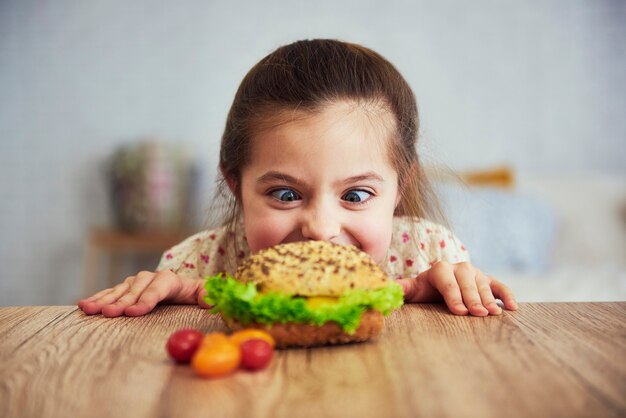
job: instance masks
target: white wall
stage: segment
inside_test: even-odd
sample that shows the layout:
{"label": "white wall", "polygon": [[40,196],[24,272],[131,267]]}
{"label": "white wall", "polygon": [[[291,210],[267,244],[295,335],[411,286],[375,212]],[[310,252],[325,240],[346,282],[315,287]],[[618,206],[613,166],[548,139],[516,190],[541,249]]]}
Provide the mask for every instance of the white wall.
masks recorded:
{"label": "white wall", "polygon": [[626,80],[626,1],[436,1],[362,0],[297,2],[287,0],[243,1],[57,1],[9,0],[0,5],[0,305],[73,303],[80,293],[82,245],[88,227],[110,221],[100,164],[118,144],[151,135],[195,147],[205,168],[202,201],[209,199],[218,145],[226,113],[240,79],[255,62],[279,45],[302,38],[329,37],[358,42],[375,49],[396,64],[416,91],[422,119],[422,148],[429,160],[460,169],[508,163],[520,173],[544,174],[601,172],[626,178]]}

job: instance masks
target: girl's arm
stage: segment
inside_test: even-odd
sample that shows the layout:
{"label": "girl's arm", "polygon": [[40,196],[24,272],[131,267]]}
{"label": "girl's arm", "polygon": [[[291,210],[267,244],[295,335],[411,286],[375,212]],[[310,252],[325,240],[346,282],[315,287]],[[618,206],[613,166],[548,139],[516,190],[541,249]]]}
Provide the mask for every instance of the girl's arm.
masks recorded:
{"label": "girl's arm", "polygon": [[405,301],[410,303],[429,302],[435,302],[443,299],[452,313],[459,315],[465,315],[470,314],[476,316],[498,315],[502,313],[500,306],[496,303],[496,299],[501,299],[506,310],[516,310],[518,306],[510,289],[493,277],[487,276],[468,262],[464,262],[453,264],[445,261],[441,261],[436,263],[430,268],[420,273],[414,278],[396,280],[404,289]]}
{"label": "girl's arm", "polygon": [[145,271],[129,277],[119,284],[111,288],[103,290],[88,298],[81,300],[78,305],[86,314],[102,314],[107,317],[115,317],[123,315],[132,316],[140,316],[149,313],[160,302],[179,304],[197,304],[203,307],[207,307],[203,299],[206,292],[203,278],[223,270],[227,256],[224,250],[228,238],[222,229],[201,232],[192,236],[165,252],[162,257],[156,272]]}
{"label": "girl's arm", "polygon": [[123,315],[130,316],[140,316],[151,312],[160,301],[178,304],[197,304],[203,307],[208,307],[202,297],[207,293],[203,286],[203,280],[182,277],[169,270],[163,270],[158,272],[143,271],[134,276],[128,277],[121,283],[111,288],[103,290],[88,298],[81,300],[77,306],[89,315],[102,313],[106,317],[115,317]]}

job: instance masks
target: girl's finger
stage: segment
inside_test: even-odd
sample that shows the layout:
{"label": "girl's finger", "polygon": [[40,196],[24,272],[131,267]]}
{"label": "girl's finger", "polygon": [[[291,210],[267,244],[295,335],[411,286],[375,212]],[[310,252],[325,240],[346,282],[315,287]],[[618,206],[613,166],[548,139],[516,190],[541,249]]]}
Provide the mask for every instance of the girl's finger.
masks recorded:
{"label": "girl's finger", "polygon": [[462,294],[454,274],[454,270],[450,264],[445,262],[438,262],[432,266],[428,273],[427,279],[430,284],[439,291],[451,312],[457,315],[467,315],[469,311],[463,301]]}
{"label": "girl's finger", "polygon": [[[425,301],[419,298],[418,281],[425,278],[419,276],[416,278],[405,278],[396,280],[396,283],[402,287],[404,295],[404,299],[405,303],[417,303]],[[421,274],[427,274],[427,272]]]}
{"label": "girl's finger", "polygon": [[181,291],[180,281],[176,275],[168,270],[157,273],[153,275],[153,279],[150,284],[139,296],[132,305],[126,306],[123,312],[129,316],[141,316],[153,310],[158,303],[168,298],[175,298],[176,294]]}
{"label": "girl's finger", "polygon": [[118,299],[107,305],[102,308],[102,314],[107,317],[116,317],[122,315],[127,307],[135,304],[140,296],[151,283],[154,280],[155,273],[143,271],[136,275],[133,280],[128,280],[129,286],[124,294],[120,295]]}
{"label": "girl's finger", "polygon": [[213,307],[213,305],[209,305],[204,299],[207,294],[208,293],[206,289],[202,288],[198,293],[197,301],[199,306],[202,308],[209,309]]}
{"label": "girl's finger", "polygon": [[78,306],[85,314],[90,315],[99,314],[101,311],[102,306],[99,304],[95,302],[91,301],[90,301],[83,300],[79,301]]}
{"label": "girl's finger", "polygon": [[129,306],[124,309],[124,314],[131,317],[144,315],[152,311],[157,304],[163,299],[159,290],[153,288],[149,288],[142,294],[135,304]]}
{"label": "girl's finger", "polygon": [[101,305],[107,305],[114,302],[120,298],[123,294],[127,292],[130,287],[129,281],[130,277],[119,284],[114,286],[110,289],[111,291],[101,296],[97,299],[92,301]]}
{"label": "girl's finger", "polygon": [[491,282],[490,287],[495,297],[502,300],[505,309],[510,310],[517,310],[518,308],[517,302],[516,302],[512,291],[505,285],[497,280],[493,279]]}
{"label": "girl's finger", "polygon": [[103,304],[109,304],[114,302],[118,300],[121,296],[127,292],[131,285],[133,277],[132,276],[128,278],[123,282],[118,284],[112,288],[110,292],[102,296],[94,301]]}
{"label": "girl's finger", "polygon": [[136,302],[144,291],[150,285],[154,279],[156,275],[155,273],[143,271],[143,272],[138,273],[135,279],[126,293],[118,299],[115,303],[121,306],[126,307],[136,303]]}
{"label": "girl's finger", "polygon": [[493,294],[492,290],[490,286],[491,281],[496,279],[485,276],[482,272],[478,271],[477,280],[476,280],[478,291],[480,295],[483,306],[487,309],[490,315],[499,315],[502,313],[502,309],[498,305]]}
{"label": "girl's finger", "polygon": [[109,293],[113,292],[113,288],[108,288],[103,290],[88,298],[79,301],[78,305],[80,309],[84,311],[86,314],[91,315],[100,313],[102,305],[96,302],[100,298]]}
{"label": "girl's finger", "polygon": [[123,282],[117,285],[110,289],[107,289],[107,292],[102,294],[99,298],[85,303],[84,306],[83,311],[88,314],[104,313],[103,310],[105,307],[115,302],[127,291],[130,286],[129,282],[132,282],[133,277],[129,277]]}
{"label": "girl's finger", "polygon": [[468,309],[471,315],[478,316],[485,316],[489,314],[489,312],[485,306],[483,306],[481,298],[478,291],[477,282],[477,270],[466,263],[460,263],[455,265],[454,272],[457,282],[459,286],[464,304]]}
{"label": "girl's finger", "polygon": [[103,290],[102,290],[91,296],[82,300],[81,302],[84,301],[88,302],[96,300],[109,293],[113,291],[113,288],[108,288]]}

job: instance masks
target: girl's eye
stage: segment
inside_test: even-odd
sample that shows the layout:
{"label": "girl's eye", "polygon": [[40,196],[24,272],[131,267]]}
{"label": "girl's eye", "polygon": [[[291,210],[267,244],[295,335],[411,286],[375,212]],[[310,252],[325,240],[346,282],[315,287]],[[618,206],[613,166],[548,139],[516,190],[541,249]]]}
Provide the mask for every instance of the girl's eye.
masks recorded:
{"label": "girl's eye", "polygon": [[285,202],[289,202],[297,200],[300,200],[301,198],[294,190],[288,189],[278,189],[273,191],[269,194],[275,198],[281,201]]}
{"label": "girl's eye", "polygon": [[353,203],[362,203],[368,200],[372,195],[372,193],[364,190],[351,190],[342,196],[343,200]]}

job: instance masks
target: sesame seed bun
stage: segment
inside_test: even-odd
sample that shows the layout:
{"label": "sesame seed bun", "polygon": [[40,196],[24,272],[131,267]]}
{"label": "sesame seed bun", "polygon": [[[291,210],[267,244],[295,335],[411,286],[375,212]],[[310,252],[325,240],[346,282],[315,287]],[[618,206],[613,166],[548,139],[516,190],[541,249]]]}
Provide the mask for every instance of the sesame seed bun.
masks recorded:
{"label": "sesame seed bun", "polygon": [[389,279],[377,264],[365,253],[353,246],[342,245],[321,241],[304,241],[284,244],[262,250],[251,256],[240,266],[235,275],[238,281],[255,283],[259,292],[279,292],[292,295],[309,296],[325,296],[338,297],[353,289],[365,289],[370,290],[382,288],[389,284]]}

